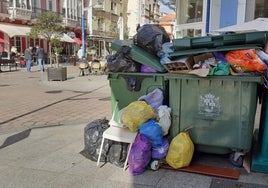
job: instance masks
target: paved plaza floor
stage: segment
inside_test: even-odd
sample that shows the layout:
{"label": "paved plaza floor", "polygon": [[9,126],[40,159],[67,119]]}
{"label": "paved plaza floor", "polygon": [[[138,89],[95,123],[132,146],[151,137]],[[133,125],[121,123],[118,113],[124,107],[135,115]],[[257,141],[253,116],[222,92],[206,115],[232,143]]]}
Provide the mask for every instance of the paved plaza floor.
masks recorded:
{"label": "paved plaza floor", "polygon": [[[253,172],[249,173],[243,168],[239,168],[240,176],[238,180],[234,180],[205,175],[164,169],[160,168],[158,171],[146,170],[143,174],[136,176],[132,176],[129,172],[109,163],[104,164],[100,167],[96,167],[96,162],[91,161],[80,154],[84,147],[84,128],[90,122],[96,119],[107,118],[108,120],[111,116],[110,92],[109,83],[106,75],[96,75],[79,76],[79,70],[77,66],[64,65],[67,66],[68,78],[66,81],[47,81],[47,77],[46,73],[38,71],[38,67],[34,66],[31,73],[27,73],[23,67],[16,71],[0,73],[0,183],[0,187],[7,188],[29,188],[33,187],[44,188],[52,187],[59,188],[82,188],[86,187],[99,188],[151,188],[155,187],[162,188],[203,188],[226,187],[255,187],[257,188],[268,187],[268,174],[260,173]],[[225,156],[209,155],[200,155],[200,161],[207,164],[218,165],[225,165],[231,168],[238,169],[231,166]]]}

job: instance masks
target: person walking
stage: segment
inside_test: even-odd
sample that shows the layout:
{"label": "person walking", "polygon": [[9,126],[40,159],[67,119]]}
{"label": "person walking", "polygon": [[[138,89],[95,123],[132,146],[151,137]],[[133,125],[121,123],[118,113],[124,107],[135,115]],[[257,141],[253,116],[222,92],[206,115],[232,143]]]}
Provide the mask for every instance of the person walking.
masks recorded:
{"label": "person walking", "polygon": [[78,50],[77,55],[77,56],[80,62],[82,59],[82,47]]}
{"label": "person walking", "polygon": [[14,46],[11,47],[11,52],[10,59],[14,59],[14,58],[17,54],[17,48]]}
{"label": "person walking", "polygon": [[38,45],[36,45],[36,51],[37,61],[39,65],[40,71],[45,72],[44,59],[44,49],[42,48]]}
{"label": "person walking", "polygon": [[24,55],[24,57],[26,61],[26,68],[27,72],[30,72],[31,70],[32,58],[33,54],[32,51],[32,46],[28,46],[30,47],[26,49]]}

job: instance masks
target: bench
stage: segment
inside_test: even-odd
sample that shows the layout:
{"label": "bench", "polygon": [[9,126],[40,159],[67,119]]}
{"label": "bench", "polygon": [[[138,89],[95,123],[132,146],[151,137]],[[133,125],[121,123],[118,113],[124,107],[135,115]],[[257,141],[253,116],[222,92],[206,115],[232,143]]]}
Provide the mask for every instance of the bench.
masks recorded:
{"label": "bench", "polygon": [[1,68],[8,67],[9,72],[11,72],[13,67],[15,71],[16,69],[17,71],[17,65],[14,59],[0,59],[0,70],[3,71],[3,69]]}

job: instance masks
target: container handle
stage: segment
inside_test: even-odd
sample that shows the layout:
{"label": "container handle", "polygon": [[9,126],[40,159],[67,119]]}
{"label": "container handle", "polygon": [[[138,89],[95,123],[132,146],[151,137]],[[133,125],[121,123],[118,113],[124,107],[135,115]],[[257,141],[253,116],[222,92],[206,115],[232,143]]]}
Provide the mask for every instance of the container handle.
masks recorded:
{"label": "container handle", "polygon": [[[107,79],[110,80],[117,80],[119,76],[119,74],[115,73],[111,74],[108,74]],[[115,76],[112,76],[113,75]]]}
{"label": "container handle", "polygon": [[149,77],[151,76],[138,76],[126,75],[122,75],[122,76],[125,80],[127,84],[127,89],[130,91],[140,91],[142,83],[144,79]]}

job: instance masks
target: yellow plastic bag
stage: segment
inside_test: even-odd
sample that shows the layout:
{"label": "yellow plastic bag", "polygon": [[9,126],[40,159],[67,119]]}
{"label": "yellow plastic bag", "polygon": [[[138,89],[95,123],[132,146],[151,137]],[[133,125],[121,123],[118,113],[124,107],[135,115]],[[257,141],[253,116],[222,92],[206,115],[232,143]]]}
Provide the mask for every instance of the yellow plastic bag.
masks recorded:
{"label": "yellow plastic bag", "polygon": [[176,169],[184,167],[189,166],[190,163],[192,159],[194,151],[194,145],[190,138],[189,134],[185,132],[182,132],[180,133],[172,139],[166,158],[166,161],[169,165],[170,166]]}
{"label": "yellow plastic bag", "polygon": [[143,101],[134,101],[128,105],[122,113],[122,117],[121,118],[124,125],[130,129],[130,131],[135,132],[137,132],[140,126],[144,123],[150,119],[152,119],[155,115],[153,110],[152,107],[145,102]]}

